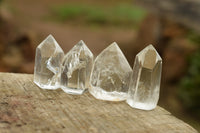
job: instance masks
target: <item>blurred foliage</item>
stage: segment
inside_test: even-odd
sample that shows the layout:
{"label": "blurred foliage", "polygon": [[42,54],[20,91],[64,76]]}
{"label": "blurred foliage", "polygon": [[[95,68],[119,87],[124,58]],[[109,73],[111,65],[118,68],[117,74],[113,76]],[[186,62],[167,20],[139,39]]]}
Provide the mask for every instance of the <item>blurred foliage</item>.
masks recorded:
{"label": "blurred foliage", "polygon": [[200,48],[200,34],[197,33],[193,31],[189,31],[188,35],[188,39],[193,43],[199,45]]}
{"label": "blurred foliage", "polygon": [[146,12],[142,9],[138,7],[132,5],[126,4],[121,4],[116,6],[108,8],[98,6],[78,5],[62,5],[53,7],[52,10],[55,15],[53,15],[58,17],[55,19],[58,19],[63,22],[74,20],[78,20],[86,23],[92,24],[96,24],[100,25],[105,24],[116,25],[120,25],[131,26],[129,25],[135,26],[143,19],[146,14]]}
{"label": "blurred foliage", "polygon": [[187,74],[181,81],[180,84],[180,88],[178,93],[181,99],[184,106],[190,111],[194,113],[194,115],[200,118],[200,100],[199,102],[200,96],[200,35],[196,33],[192,32],[189,32],[188,36],[189,40],[195,44],[199,45],[199,47],[197,51],[190,56],[188,62],[189,62],[189,66]]}

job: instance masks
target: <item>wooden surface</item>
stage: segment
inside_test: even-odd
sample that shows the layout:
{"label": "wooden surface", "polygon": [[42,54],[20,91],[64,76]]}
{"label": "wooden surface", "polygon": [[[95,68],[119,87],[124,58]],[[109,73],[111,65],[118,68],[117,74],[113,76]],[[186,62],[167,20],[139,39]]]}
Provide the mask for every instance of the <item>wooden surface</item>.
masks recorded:
{"label": "wooden surface", "polygon": [[135,2],[142,5],[143,6],[147,9],[149,9],[155,13],[163,17],[166,17],[178,22],[185,25],[194,30],[195,30],[200,33],[200,0],[134,0],[134,2]]}
{"label": "wooden surface", "polygon": [[187,124],[171,115],[169,112],[160,107],[158,107],[152,111],[146,111],[134,109],[130,107],[124,102],[109,102],[97,100],[91,96],[88,92],[80,96],[67,94],[60,90],[42,90],[33,83],[33,75],[23,74],[0,73],[0,132],[2,133],[6,132],[17,133],[41,132],[74,133],[78,133],[82,132],[85,133],[89,132],[94,133],[142,133],[193,133],[198,132]]}

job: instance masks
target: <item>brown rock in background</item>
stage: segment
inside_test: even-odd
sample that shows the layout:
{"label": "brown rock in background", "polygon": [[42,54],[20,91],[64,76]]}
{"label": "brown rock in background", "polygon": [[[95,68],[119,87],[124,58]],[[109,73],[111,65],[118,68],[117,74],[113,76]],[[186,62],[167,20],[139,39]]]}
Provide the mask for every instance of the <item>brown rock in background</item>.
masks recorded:
{"label": "brown rock in background", "polygon": [[162,27],[160,18],[158,16],[151,14],[147,15],[146,17],[141,24],[139,29],[137,37],[134,44],[135,44],[134,50],[133,48],[134,53],[137,53],[147,46],[147,45],[151,44],[155,45],[154,46],[158,44],[161,37]]}
{"label": "brown rock in background", "polygon": [[163,74],[166,82],[172,82],[177,81],[182,78],[185,74],[187,70],[188,64],[187,65],[187,60],[188,56],[192,54],[196,49],[196,46],[192,44],[187,39],[183,38],[174,38],[174,39],[170,41],[168,46],[165,50],[163,54]]}
{"label": "brown rock in background", "polygon": [[177,23],[161,17],[155,15],[149,14],[143,21],[139,30],[135,44],[136,46],[133,51],[136,54],[145,47],[150,44],[153,44],[161,56],[163,60],[163,72],[162,77],[164,84],[167,82],[179,80],[185,73],[187,69],[187,57],[196,49],[194,45],[189,42],[186,37],[188,33],[188,30],[183,26]]}
{"label": "brown rock in background", "polygon": [[[33,43],[34,38],[28,33],[23,33],[25,32],[19,30],[15,24],[13,23],[12,16],[6,9],[2,8],[0,8],[0,63],[0,71],[4,72],[8,71],[11,72],[22,72],[33,73],[33,65],[29,65],[32,64],[33,64],[34,58],[34,48],[35,50]],[[27,66],[28,63],[28,68]],[[23,68],[25,67],[26,69]]]}

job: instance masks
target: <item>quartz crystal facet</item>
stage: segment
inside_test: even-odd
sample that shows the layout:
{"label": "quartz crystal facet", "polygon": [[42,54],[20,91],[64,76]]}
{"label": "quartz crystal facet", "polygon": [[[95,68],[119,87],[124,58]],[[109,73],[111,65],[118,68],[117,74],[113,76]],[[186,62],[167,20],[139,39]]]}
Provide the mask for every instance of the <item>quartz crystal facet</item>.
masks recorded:
{"label": "quartz crystal facet", "polygon": [[95,98],[103,100],[114,101],[121,101],[126,99],[127,97],[127,93],[129,85],[130,78],[132,71],[132,70],[129,64],[124,55],[116,43],[114,42],[100,53],[97,57],[94,62],[93,68],[90,80],[91,84],[91,88],[89,88],[89,91]]}
{"label": "quartz crystal facet", "polygon": [[61,68],[61,80],[60,85],[61,89],[67,93],[74,94],[81,94],[83,93],[85,89],[89,87],[89,81],[92,67],[93,63],[93,55],[92,53],[82,40],[72,48],[64,57]]}
{"label": "quartz crystal facet", "polygon": [[159,98],[160,82],[161,78],[162,60],[161,58],[155,49],[152,45],[149,45],[139,53],[136,56],[134,65],[133,69],[133,73],[131,79],[129,88],[127,102],[131,107],[146,110],[150,110],[155,108],[157,104]]}
{"label": "quartz crystal facet", "polygon": [[63,51],[52,35],[49,35],[44,41],[39,44],[39,45],[36,49],[35,63],[34,72],[34,83],[36,83],[40,88],[47,89],[57,89],[59,86],[59,80],[60,66],[64,53]]}

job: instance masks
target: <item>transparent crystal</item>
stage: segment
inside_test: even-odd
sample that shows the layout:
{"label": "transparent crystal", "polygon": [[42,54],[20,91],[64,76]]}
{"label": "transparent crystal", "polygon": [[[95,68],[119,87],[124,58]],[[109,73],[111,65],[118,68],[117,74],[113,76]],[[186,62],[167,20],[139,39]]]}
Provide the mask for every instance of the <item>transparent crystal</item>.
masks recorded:
{"label": "transparent crystal", "polygon": [[64,59],[62,63],[61,77],[61,81],[60,85],[61,89],[67,93],[74,94],[81,94],[83,93],[85,89],[89,87],[89,81],[92,67],[93,63],[93,55],[92,53],[82,40],[72,48],[64,57]]}
{"label": "transparent crystal", "polygon": [[34,72],[34,83],[35,83],[40,87],[44,89],[57,89],[59,86],[59,80],[60,66],[64,53],[63,51],[52,35],[49,35],[44,41],[40,43],[38,47],[36,49],[35,63]]}
{"label": "transparent crystal", "polygon": [[124,55],[116,43],[114,42],[100,53],[95,60],[92,72],[90,81],[91,83],[91,88],[89,88],[89,92],[95,97],[98,99],[112,101],[118,101],[125,100],[127,97],[127,93],[129,85],[130,78],[132,71],[132,70],[129,64]]}
{"label": "transparent crystal", "polygon": [[161,78],[162,60],[161,58],[155,49],[152,45],[149,45],[139,53],[136,55],[135,64],[134,62],[133,72],[130,83],[128,94],[127,103],[132,107],[145,110],[150,110],[155,108],[157,104],[159,98],[160,82]]}

